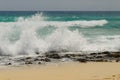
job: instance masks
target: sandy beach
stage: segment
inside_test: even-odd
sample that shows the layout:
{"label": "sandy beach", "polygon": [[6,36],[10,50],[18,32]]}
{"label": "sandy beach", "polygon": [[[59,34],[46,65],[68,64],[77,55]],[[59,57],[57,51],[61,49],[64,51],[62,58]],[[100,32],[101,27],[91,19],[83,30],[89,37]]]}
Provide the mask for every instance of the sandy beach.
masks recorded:
{"label": "sandy beach", "polygon": [[45,65],[35,66],[31,65],[27,66],[15,67],[9,66],[5,68],[0,68],[0,80],[120,80],[120,63],[112,62],[92,62],[84,63],[72,62],[68,62],[66,63],[51,64]]}

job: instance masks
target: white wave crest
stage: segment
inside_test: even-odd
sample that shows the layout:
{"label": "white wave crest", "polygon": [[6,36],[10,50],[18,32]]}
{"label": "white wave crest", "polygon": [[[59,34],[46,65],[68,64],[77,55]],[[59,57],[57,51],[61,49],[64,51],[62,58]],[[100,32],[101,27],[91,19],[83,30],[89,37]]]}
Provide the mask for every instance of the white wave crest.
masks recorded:
{"label": "white wave crest", "polygon": [[41,14],[36,14],[31,17],[26,18],[20,17],[18,18],[17,23],[20,22],[21,23],[25,23],[23,24],[28,23],[35,23],[40,25],[41,26],[47,26],[62,27],[67,27],[76,26],[84,28],[94,27],[98,26],[102,26],[108,23],[107,20],[91,20],[89,21],[85,20],[71,21],[44,21],[45,19],[45,17],[43,17],[43,13],[39,13]]}
{"label": "white wave crest", "polygon": [[19,17],[17,21],[20,22],[30,22],[43,21],[44,20],[43,13],[38,13],[36,14],[31,17],[23,18],[24,17]]}
{"label": "white wave crest", "polygon": [[57,21],[47,22],[47,25],[51,26],[60,27],[66,27],[77,26],[83,28],[87,28],[91,27],[102,26],[108,23],[106,20],[93,20],[89,21],[68,21],[64,22],[60,21],[62,22],[58,21],[60,22]]}
{"label": "white wave crest", "polygon": [[[0,22],[0,54],[20,55],[28,55],[35,54],[35,52],[38,52],[43,53],[51,50],[55,50],[59,51],[61,50],[74,51],[99,51],[108,50],[108,51],[112,50],[116,51],[119,50],[120,44],[118,44],[120,40],[118,37],[116,40],[116,36],[113,40],[109,39],[99,38],[92,39],[93,43],[90,43],[88,39],[87,39],[78,31],[71,31],[66,27],[72,26],[76,26],[85,27],[83,28],[98,26],[102,26],[108,22],[106,20],[102,20],[84,21],[69,21],[65,22],[57,21],[44,21],[41,15],[34,15],[36,16],[32,16],[32,18],[22,19],[20,19],[16,22]],[[40,35],[38,38],[37,30],[45,27],[47,26],[52,26],[57,27],[54,31],[47,36],[43,38]],[[102,41],[102,39],[104,40],[106,39],[106,41]],[[114,44],[112,43],[117,42]]]}

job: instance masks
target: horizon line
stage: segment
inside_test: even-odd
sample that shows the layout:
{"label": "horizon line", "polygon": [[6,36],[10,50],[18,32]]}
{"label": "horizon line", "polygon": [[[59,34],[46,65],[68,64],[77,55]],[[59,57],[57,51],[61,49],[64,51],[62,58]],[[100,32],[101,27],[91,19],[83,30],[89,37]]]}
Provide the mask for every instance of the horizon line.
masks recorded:
{"label": "horizon line", "polygon": [[110,11],[88,11],[80,10],[82,11],[78,10],[74,11],[75,10],[71,11],[73,10],[69,11],[71,10],[0,10],[0,12],[5,11],[12,11],[10,12],[15,11],[27,11],[25,12],[30,11],[40,12],[38,11],[43,12],[120,12],[120,11],[116,11],[118,10],[114,11],[116,10]]}

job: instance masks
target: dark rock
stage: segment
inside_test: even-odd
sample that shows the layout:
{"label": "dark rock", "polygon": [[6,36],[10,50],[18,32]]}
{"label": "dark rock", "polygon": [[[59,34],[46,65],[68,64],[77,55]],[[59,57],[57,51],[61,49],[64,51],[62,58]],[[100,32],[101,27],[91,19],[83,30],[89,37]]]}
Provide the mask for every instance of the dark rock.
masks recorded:
{"label": "dark rock", "polygon": [[46,57],[56,59],[61,59],[62,57],[58,54],[53,53],[51,54],[46,54]]}
{"label": "dark rock", "polygon": [[41,64],[41,62],[38,62],[38,64]]}
{"label": "dark rock", "polygon": [[104,62],[108,62],[108,60],[104,60]]}
{"label": "dark rock", "polygon": [[108,57],[119,58],[120,58],[120,52],[113,52],[110,54],[106,56]]}
{"label": "dark rock", "polygon": [[32,59],[32,57],[27,57],[24,59],[29,60],[27,59]]}
{"label": "dark rock", "polygon": [[52,61],[48,58],[44,58],[42,59],[41,60],[41,61],[50,62]]}
{"label": "dark rock", "polygon": [[47,62],[51,62],[51,61],[49,58],[45,58],[46,63]]}
{"label": "dark rock", "polygon": [[102,59],[97,59],[99,60],[95,60],[95,62],[106,62]]}
{"label": "dark rock", "polygon": [[62,57],[67,58],[71,58],[71,54],[66,54]]}
{"label": "dark rock", "polygon": [[44,61],[46,60],[42,58],[42,59],[39,60]]}
{"label": "dark rock", "polygon": [[8,65],[12,65],[12,63],[8,62],[10,63],[5,64]]}
{"label": "dark rock", "polygon": [[86,63],[87,61],[87,59],[82,59],[78,58],[80,59],[77,59],[75,60],[81,62]]}
{"label": "dark rock", "polygon": [[45,53],[45,57],[56,59],[60,59],[61,57],[58,53],[60,52],[57,51],[50,51]]}
{"label": "dark rock", "polygon": [[92,59],[94,57],[88,57],[87,55],[86,59]]}
{"label": "dark rock", "polygon": [[103,53],[98,53],[96,54],[101,55]]}
{"label": "dark rock", "polygon": [[112,53],[108,51],[103,52],[100,54],[104,54],[109,55]]}
{"label": "dark rock", "polygon": [[120,60],[118,59],[117,58],[116,62],[119,62]]}
{"label": "dark rock", "polygon": [[78,54],[66,54],[62,57],[64,58],[68,58],[77,57],[85,56],[84,55]]}
{"label": "dark rock", "polygon": [[103,56],[96,56],[96,58],[103,58]]}
{"label": "dark rock", "polygon": [[39,55],[40,53],[39,52],[35,52],[35,54]]}
{"label": "dark rock", "polygon": [[34,61],[40,61],[40,59],[36,58],[35,57]]}
{"label": "dark rock", "polygon": [[99,55],[104,54],[108,55],[112,53],[108,51],[106,51],[104,52],[94,53],[90,53],[90,55]]}
{"label": "dark rock", "polygon": [[44,58],[46,56],[39,56],[36,58]]}
{"label": "dark rock", "polygon": [[97,55],[97,53],[90,53],[90,55]]}

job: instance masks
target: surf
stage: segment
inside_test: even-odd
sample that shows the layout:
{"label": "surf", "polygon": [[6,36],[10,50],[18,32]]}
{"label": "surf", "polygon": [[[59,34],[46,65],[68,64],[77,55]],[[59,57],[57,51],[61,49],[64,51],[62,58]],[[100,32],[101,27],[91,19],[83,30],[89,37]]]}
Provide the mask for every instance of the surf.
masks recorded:
{"label": "surf", "polygon": [[[83,33],[78,30],[70,30],[69,27],[73,26],[71,27],[77,26],[81,28],[87,28],[100,27],[104,27],[104,25],[108,24],[108,21],[106,20],[83,20],[65,21],[49,21],[45,20],[44,14],[43,13],[37,14],[36,14],[30,17],[24,18],[25,17],[20,17],[14,22],[0,22],[0,55],[10,55],[14,56],[21,55],[35,55],[36,51],[37,52],[42,54],[49,51],[66,51],[71,52],[90,51],[115,51],[119,50],[119,46],[118,41],[120,40],[119,38],[111,40],[109,39],[96,37],[93,39],[94,38],[90,38],[90,39],[84,36]],[[106,41],[101,42],[103,41],[100,39],[106,39]],[[115,40],[116,42],[116,44],[110,44],[114,42]],[[92,40],[92,44],[91,42]]]}

